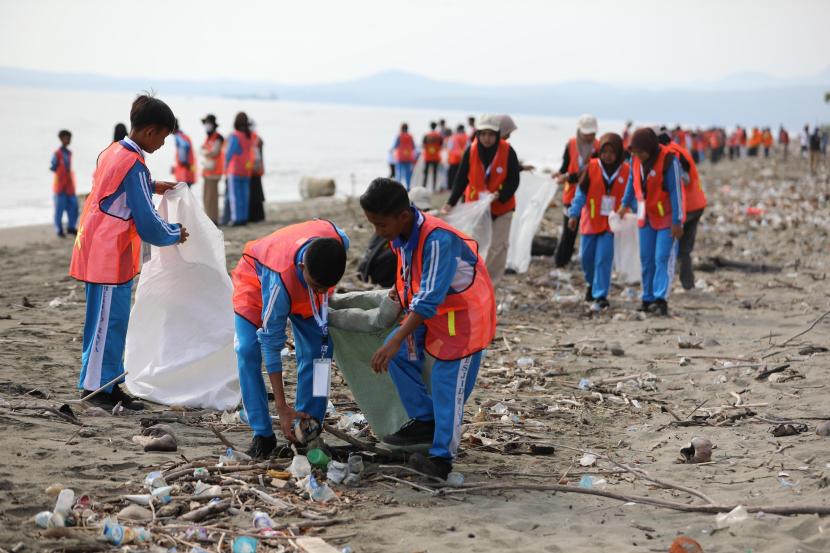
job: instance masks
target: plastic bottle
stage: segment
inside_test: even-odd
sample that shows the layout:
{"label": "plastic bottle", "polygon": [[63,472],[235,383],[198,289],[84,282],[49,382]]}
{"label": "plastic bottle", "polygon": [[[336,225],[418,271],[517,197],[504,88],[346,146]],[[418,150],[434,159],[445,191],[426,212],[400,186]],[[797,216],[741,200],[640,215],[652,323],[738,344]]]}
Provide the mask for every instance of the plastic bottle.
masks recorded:
{"label": "plastic bottle", "polygon": [[525,369],[533,367],[534,363],[534,359],[530,357],[522,357],[517,359],[516,364],[519,369]]}
{"label": "plastic bottle", "polygon": [[364,465],[362,456],[358,454],[353,453],[348,456],[348,467],[349,473],[358,475],[362,473],[364,469]]}
{"label": "plastic bottle", "polygon": [[128,542],[126,539],[126,528],[119,524],[115,518],[108,517],[104,519],[102,530],[102,534],[108,542],[114,545],[120,545]]}
{"label": "plastic bottle", "polygon": [[236,538],[233,542],[232,549],[233,553],[255,553],[257,549],[258,542],[255,538],[247,536],[241,536]]}
{"label": "plastic bottle", "polygon": [[316,448],[308,451],[306,456],[310,464],[320,468],[324,468],[328,465],[331,460],[329,456],[321,449]]}
{"label": "plastic bottle", "polygon": [[328,481],[338,484],[342,483],[348,474],[349,468],[347,464],[333,460],[328,464],[327,477]]}
{"label": "plastic bottle", "polygon": [[59,514],[65,518],[71,511],[74,504],[75,494],[73,490],[67,488],[60,491],[54,509],[54,513]]}
{"label": "plastic bottle", "polygon": [[193,477],[201,479],[202,478],[206,478],[210,476],[210,472],[207,468],[203,467],[200,467],[193,470]]}
{"label": "plastic bottle", "polygon": [[297,479],[303,478],[311,474],[311,466],[306,456],[302,455],[295,455],[290,466],[289,465],[288,471]]}
{"label": "plastic bottle", "polygon": [[157,488],[162,487],[167,485],[167,483],[160,471],[153,471],[146,476],[144,480],[144,485],[147,490],[151,491]]}
{"label": "plastic bottle", "polygon": [[39,512],[35,517],[35,521],[36,525],[42,528],[51,528],[64,527],[65,523],[64,518],[59,514],[48,511]]}
{"label": "plastic bottle", "polygon": [[274,526],[274,522],[267,513],[260,511],[254,511],[253,516],[253,524],[254,528],[271,528]]}

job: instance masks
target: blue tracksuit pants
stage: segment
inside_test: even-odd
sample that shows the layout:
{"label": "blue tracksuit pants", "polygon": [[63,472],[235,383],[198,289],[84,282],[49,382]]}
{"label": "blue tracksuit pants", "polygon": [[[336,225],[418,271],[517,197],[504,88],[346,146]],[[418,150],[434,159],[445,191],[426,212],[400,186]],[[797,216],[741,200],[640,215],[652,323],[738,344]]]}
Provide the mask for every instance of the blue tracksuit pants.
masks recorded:
{"label": "blue tracksuit pants", "polygon": [[[266,388],[262,374],[262,358],[261,347],[257,337],[257,327],[242,317],[235,314],[235,347],[243,402],[249,422],[255,436],[269,436],[274,434],[271,422]],[[295,408],[298,412],[304,412],[322,422],[325,416],[328,398],[324,397],[313,397],[313,359],[320,357],[323,336],[314,318],[303,319],[292,315],[288,318],[291,322],[296,349],[297,373],[297,382]],[[333,348],[330,337],[327,358],[332,356]]]}
{"label": "blue tracksuit pants", "polygon": [[672,238],[670,228],[655,230],[648,222],[639,229],[639,242],[642,273],[642,301],[652,302],[658,299],[666,300],[670,294],[671,281],[673,280],[677,255],[677,241]]}
{"label": "blue tracksuit pants", "polygon": [[63,234],[63,214],[66,213],[67,217],[67,230],[70,231],[77,229],[78,211],[78,203],[76,195],[72,194],[59,193],[54,195],[54,204],[55,208],[54,215],[54,226],[57,234]]}
{"label": "blue tracksuit pants", "polygon": [[250,177],[245,177],[233,175],[228,175],[225,199],[225,212],[223,215],[223,223],[241,224],[248,221],[250,200]]}
{"label": "blue tracksuit pants", "polygon": [[591,287],[592,297],[595,299],[606,298],[609,291],[614,253],[614,235],[610,232],[599,234],[581,234],[580,247],[581,261],[586,281]]}
{"label": "blue tracksuit pants", "polygon": [[435,431],[433,444],[429,451],[430,455],[451,459],[455,456],[460,442],[464,405],[474,387],[483,352],[479,352],[459,360],[453,361],[436,360],[432,369],[430,385],[431,395],[427,392],[422,376],[424,361],[424,340],[426,327],[422,325],[413,334],[418,360],[410,360],[407,346],[405,342],[387,368],[409,417],[423,421],[435,421]]}
{"label": "blue tracksuit pants", "polygon": [[396,168],[396,172],[395,174],[398,181],[405,185],[406,189],[409,190],[410,188],[410,183],[414,168],[414,163],[397,163]]}
{"label": "blue tracksuit pants", "polygon": [[[78,388],[93,391],[124,373],[123,357],[130,312],[132,281],[117,286],[86,283],[86,314],[83,337],[82,365]],[[112,385],[104,391],[111,392]]]}

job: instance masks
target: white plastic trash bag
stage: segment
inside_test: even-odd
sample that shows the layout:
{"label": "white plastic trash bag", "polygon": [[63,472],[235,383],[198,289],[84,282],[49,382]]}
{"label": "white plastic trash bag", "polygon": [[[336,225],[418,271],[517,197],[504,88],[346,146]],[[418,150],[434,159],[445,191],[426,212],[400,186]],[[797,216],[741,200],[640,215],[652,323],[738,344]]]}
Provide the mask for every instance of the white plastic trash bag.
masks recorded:
{"label": "white plastic trash bag", "polygon": [[547,175],[536,175],[526,172],[521,172],[520,185],[515,193],[516,203],[516,211],[512,217],[506,267],[520,273],[526,273],[530,263],[533,238],[538,230],[544,215],[558,188],[558,184]]}
{"label": "white plastic trash bag", "polygon": [[639,234],[637,216],[628,212],[622,220],[615,211],[608,217],[610,229],[614,234],[614,258],[613,263],[614,269],[622,280],[627,284],[635,284],[641,281],[641,268],[639,246]]}
{"label": "white plastic trash bag", "polygon": [[161,404],[220,409],[233,409],[241,400],[234,348],[234,317],[232,303],[233,286],[226,269],[223,234],[207,217],[189,188],[181,182],[175,189],[165,193],[158,211],[169,222],[183,224],[189,233],[188,241],[176,246],[151,248],[151,259],[142,267],[127,335],[125,361],[127,388],[132,394]]}
{"label": "white plastic trash bag", "polygon": [[494,194],[488,192],[480,193],[478,201],[458,203],[444,218],[446,222],[475,240],[478,244],[479,249],[478,253],[481,258],[485,260],[491,243],[492,235],[492,218],[490,209]]}

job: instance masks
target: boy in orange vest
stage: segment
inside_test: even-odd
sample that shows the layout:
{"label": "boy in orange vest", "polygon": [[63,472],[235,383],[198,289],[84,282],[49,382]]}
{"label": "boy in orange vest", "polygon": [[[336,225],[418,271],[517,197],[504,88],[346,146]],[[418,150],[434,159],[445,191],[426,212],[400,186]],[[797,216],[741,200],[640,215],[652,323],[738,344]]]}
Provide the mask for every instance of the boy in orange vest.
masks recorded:
{"label": "boy in orange vest", "polygon": [[155,152],[175,129],[175,118],[170,108],[159,99],[144,94],[135,100],[130,113],[131,131],[123,140],[113,143],[99,155],[93,178],[93,187],[85,204],[73,249],[69,275],[86,283],[86,315],[83,338],[82,365],[79,384],[82,398],[106,384],[103,392],[92,397],[89,402],[110,411],[119,401],[125,409],[140,410],[144,406],[111,382],[124,374],[123,356],[130,311],[132,281],[139,271],[142,241],[158,246],[169,246],[184,242],[189,234],[180,224],[168,224],[158,214],[152,201],[152,193],[162,194],[176,183],[154,182],[145,163],[145,154]]}
{"label": "boy in orange vest", "polygon": [[[328,298],[332,288],[338,283],[344,273],[349,240],[345,233],[331,222],[320,219],[288,226],[264,237],[246,244],[241,258],[231,275],[234,283],[235,343],[243,402],[254,437],[247,454],[255,458],[267,458],[277,446],[270,418],[266,388],[262,376],[263,361],[272,387],[281,430],[288,441],[297,441],[292,427],[296,420],[313,418],[322,423],[326,409],[333,347],[328,334]],[[297,364],[297,383],[295,409],[288,405],[284,393],[281,353],[287,339],[286,328],[290,320],[293,333]]]}
{"label": "boy in orange vest", "polygon": [[53,154],[50,170],[54,173],[53,190],[55,208],[54,223],[57,236],[64,238],[65,234],[63,228],[63,213],[67,213],[67,234],[76,234],[76,226],[78,215],[78,205],[75,190],[75,179],[72,167],[72,152],[67,148],[71,142],[71,132],[67,130],[62,130],[57,134],[62,146]]}
{"label": "boy in orange vest", "polygon": [[[411,204],[404,186],[392,179],[378,178],[371,183],[360,199],[361,206],[377,234],[390,242],[397,258],[398,267],[395,291],[405,313],[401,326],[389,334],[385,344],[375,352],[371,361],[373,370],[378,373],[388,370],[404,406],[411,420],[394,433],[382,439],[390,445],[403,446],[431,444],[428,457],[416,453],[409,462],[419,471],[444,479],[449,473],[460,442],[464,403],[472,391],[484,350],[495,336],[496,318],[494,291],[483,260],[478,256],[476,242],[440,219],[423,213]],[[427,392],[422,377],[426,352],[436,359],[431,374],[431,394]]]}

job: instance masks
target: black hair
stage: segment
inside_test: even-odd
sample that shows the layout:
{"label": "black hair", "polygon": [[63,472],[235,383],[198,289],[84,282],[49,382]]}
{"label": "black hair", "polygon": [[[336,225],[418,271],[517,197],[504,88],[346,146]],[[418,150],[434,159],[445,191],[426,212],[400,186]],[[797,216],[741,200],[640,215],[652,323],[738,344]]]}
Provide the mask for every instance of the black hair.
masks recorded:
{"label": "black hair", "polygon": [[444,119],[440,119],[439,122],[441,125],[445,125],[446,124],[446,120]]}
{"label": "black hair", "polygon": [[248,115],[244,112],[239,112],[235,117],[233,125],[235,130],[240,131],[244,133],[248,136],[250,136],[250,129]]}
{"label": "black hair", "polygon": [[408,124],[406,123],[402,123],[401,126],[401,131],[403,132],[407,132],[408,130]]}
{"label": "black hair", "polygon": [[60,130],[58,134],[58,138],[61,139],[65,137],[71,138],[72,134],[69,130],[63,129],[61,130]]}
{"label": "black hair", "polygon": [[465,127],[463,124],[459,124],[456,128],[456,132],[463,133],[465,132]]}
{"label": "black hair", "polygon": [[435,130],[437,126],[437,123],[433,121],[429,123],[429,125],[432,130]]}
{"label": "black hair", "polygon": [[360,204],[362,209],[369,213],[385,216],[390,215],[396,215],[409,208],[410,204],[410,200],[408,194],[404,185],[394,179],[381,177],[373,180],[360,198]]}
{"label": "black hair", "polygon": [[176,130],[176,119],[170,107],[160,99],[156,98],[150,93],[145,93],[137,97],[133,103],[130,113],[130,122],[133,130],[140,130],[146,127],[154,125],[166,129],[172,132]]}
{"label": "black hair", "polygon": [[310,275],[316,283],[328,287],[332,287],[338,283],[344,274],[346,265],[346,251],[341,241],[333,238],[317,238],[311,242],[307,249],[303,260]]}
{"label": "black hair", "polygon": [[113,142],[117,142],[123,139],[127,136],[128,132],[126,126],[122,123],[117,123],[114,129]]}

